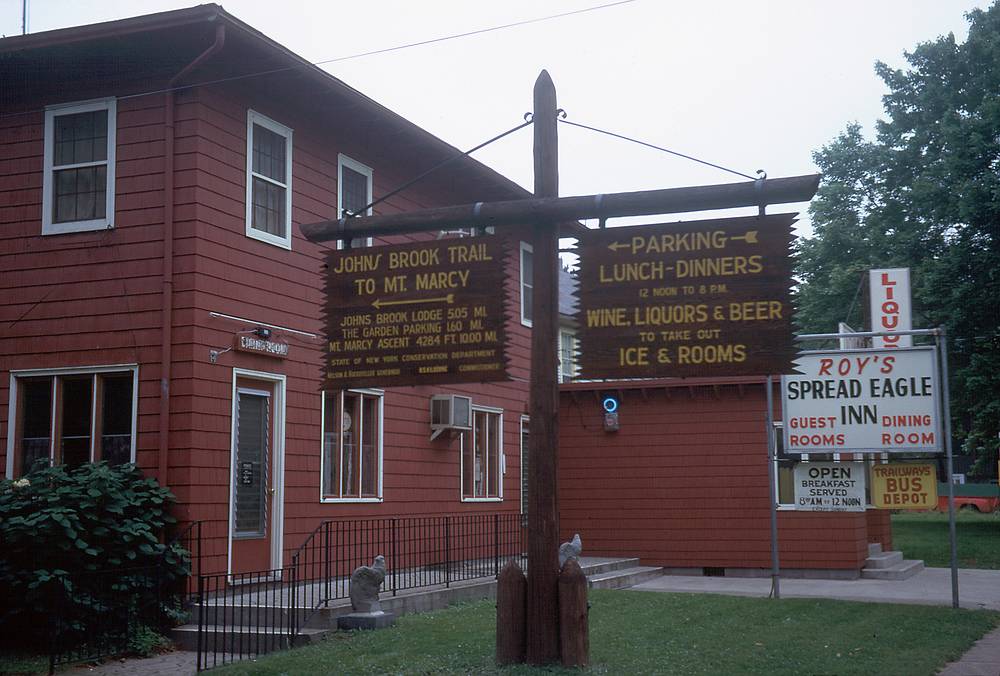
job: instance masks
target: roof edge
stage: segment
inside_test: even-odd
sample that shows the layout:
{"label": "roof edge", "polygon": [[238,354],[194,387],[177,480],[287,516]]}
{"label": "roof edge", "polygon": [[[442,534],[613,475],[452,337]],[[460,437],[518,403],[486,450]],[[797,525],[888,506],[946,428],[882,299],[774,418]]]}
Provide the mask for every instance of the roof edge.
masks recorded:
{"label": "roof edge", "polygon": [[124,36],[133,33],[187,25],[192,23],[209,22],[216,20],[225,13],[220,5],[211,3],[178,10],[171,10],[124,19],[119,19],[93,24],[63,28],[0,39],[0,53],[5,53],[74,43],[110,37]]}

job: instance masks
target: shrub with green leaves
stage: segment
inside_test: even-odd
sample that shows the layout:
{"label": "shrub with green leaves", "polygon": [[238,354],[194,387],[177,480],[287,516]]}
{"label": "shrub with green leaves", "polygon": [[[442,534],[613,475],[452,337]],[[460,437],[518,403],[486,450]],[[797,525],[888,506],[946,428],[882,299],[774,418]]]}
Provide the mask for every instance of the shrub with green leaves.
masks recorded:
{"label": "shrub with green leaves", "polygon": [[46,627],[55,605],[67,625],[81,633],[90,632],[87,623],[89,617],[128,615],[131,619],[140,609],[147,618],[150,605],[155,606],[152,615],[162,617],[168,606],[165,589],[171,589],[190,572],[189,554],[178,545],[163,545],[158,537],[173,520],[168,511],[175,500],[172,494],[131,464],[112,467],[103,462],[71,468],[60,466],[38,468],[19,480],[0,480],[0,636],[12,634],[3,630],[6,625]]}

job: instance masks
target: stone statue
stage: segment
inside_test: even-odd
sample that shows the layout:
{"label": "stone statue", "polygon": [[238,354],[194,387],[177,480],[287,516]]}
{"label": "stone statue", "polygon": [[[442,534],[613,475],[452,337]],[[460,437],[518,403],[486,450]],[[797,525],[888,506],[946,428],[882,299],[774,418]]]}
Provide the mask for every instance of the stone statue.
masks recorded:
{"label": "stone statue", "polygon": [[571,541],[562,543],[559,548],[559,562],[560,570],[564,566],[567,561],[571,559],[578,559],[582,549],[582,541],[578,532],[576,533]]}
{"label": "stone statue", "polygon": [[379,598],[379,591],[386,574],[386,569],[384,556],[378,555],[371,566],[360,566],[354,570],[350,578],[350,586],[349,590],[353,611],[357,613],[382,613]]}

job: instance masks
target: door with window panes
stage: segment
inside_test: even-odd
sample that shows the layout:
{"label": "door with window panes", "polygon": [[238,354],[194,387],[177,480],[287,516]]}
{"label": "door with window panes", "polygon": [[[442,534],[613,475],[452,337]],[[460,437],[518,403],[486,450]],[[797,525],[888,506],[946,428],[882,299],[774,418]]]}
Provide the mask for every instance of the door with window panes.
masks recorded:
{"label": "door with window panes", "polygon": [[274,385],[269,382],[240,379],[237,382],[231,476],[232,488],[232,543],[231,572],[235,574],[269,570],[271,566],[272,539],[274,535],[272,508],[274,489]]}

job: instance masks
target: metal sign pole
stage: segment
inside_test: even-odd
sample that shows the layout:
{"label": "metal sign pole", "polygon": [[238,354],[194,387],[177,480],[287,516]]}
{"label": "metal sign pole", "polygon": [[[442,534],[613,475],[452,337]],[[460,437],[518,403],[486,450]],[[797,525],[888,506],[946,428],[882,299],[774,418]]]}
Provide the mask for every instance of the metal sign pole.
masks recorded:
{"label": "metal sign pole", "polygon": [[768,375],[766,382],[766,389],[767,413],[766,417],[767,431],[770,514],[770,528],[772,571],[772,591],[774,599],[780,598],[780,578],[778,542],[777,505],[776,474],[777,470],[776,461],[776,441],[774,431],[774,412],[772,376]]}
{"label": "metal sign pole", "polygon": [[946,453],[949,519],[949,530],[951,562],[952,608],[959,608],[958,564],[954,496],[953,469],[953,460],[950,415],[950,398],[947,356],[947,338],[943,326],[935,338],[938,349],[941,378],[943,433]]}

